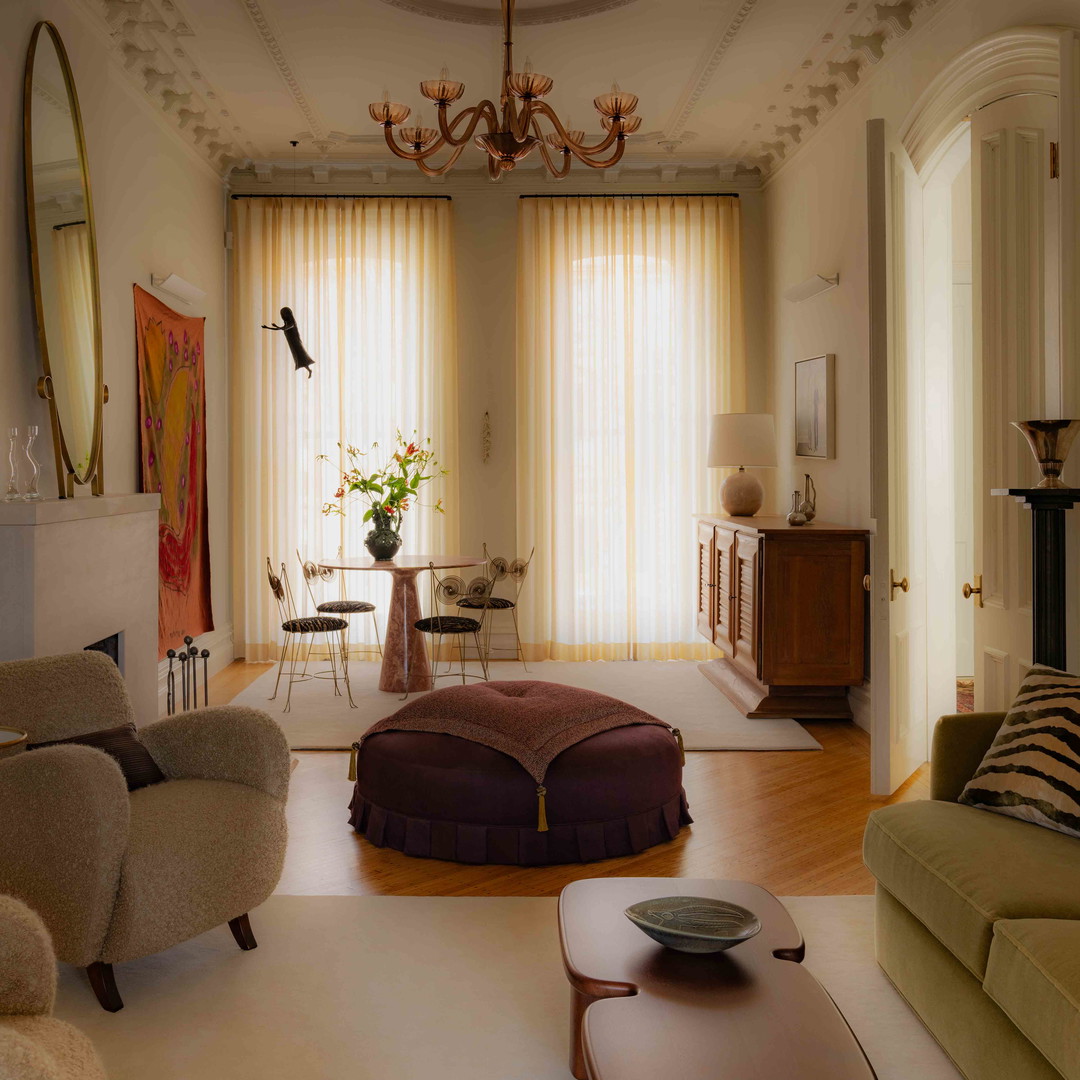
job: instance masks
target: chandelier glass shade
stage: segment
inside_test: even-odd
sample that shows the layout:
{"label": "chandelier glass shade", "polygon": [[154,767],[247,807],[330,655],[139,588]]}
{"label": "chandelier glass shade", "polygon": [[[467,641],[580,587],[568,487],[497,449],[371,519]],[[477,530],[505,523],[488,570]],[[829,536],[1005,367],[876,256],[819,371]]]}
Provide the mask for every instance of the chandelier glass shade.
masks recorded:
{"label": "chandelier glass shade", "polygon": [[[512,43],[514,0],[502,0],[504,39],[503,67],[499,104],[486,99],[448,118],[448,107],[463,98],[465,84],[451,80],[445,68],[439,78],[420,82],[420,93],[435,104],[438,127],[425,127],[418,116],[410,126],[404,126],[412,113],[408,106],[390,101],[388,95],[368,108],[373,121],[383,127],[387,145],[397,157],[414,162],[425,175],[438,176],[450,171],[470,141],[487,154],[488,174],[495,181],[538,148],[546,170],[557,178],[565,177],[575,159],[595,170],[615,166],[623,156],[626,137],[640,129],[641,118],[635,114],[639,98],[614,86],[611,91],[593,99],[606,135],[592,145],[587,145],[585,131],[565,125],[544,98],[555,85],[550,77],[534,72],[528,62],[522,71],[513,70]],[[430,164],[430,158],[449,147],[449,155],[440,165]],[[542,123],[553,130],[545,133]]]}

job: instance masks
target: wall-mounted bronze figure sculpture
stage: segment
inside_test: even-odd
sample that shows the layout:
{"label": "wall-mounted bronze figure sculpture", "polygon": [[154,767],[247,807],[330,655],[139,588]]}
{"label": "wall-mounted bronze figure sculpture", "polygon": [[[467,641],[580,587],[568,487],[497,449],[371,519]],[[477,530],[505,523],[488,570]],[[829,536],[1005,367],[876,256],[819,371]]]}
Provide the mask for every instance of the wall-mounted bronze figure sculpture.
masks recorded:
{"label": "wall-mounted bronze figure sculpture", "polygon": [[307,352],[301,340],[295,318],[291,308],[283,307],[280,311],[283,325],[271,324],[262,324],[262,328],[275,331],[283,331],[287,343],[291,352],[296,370],[307,369],[307,376],[311,378],[314,361]]}

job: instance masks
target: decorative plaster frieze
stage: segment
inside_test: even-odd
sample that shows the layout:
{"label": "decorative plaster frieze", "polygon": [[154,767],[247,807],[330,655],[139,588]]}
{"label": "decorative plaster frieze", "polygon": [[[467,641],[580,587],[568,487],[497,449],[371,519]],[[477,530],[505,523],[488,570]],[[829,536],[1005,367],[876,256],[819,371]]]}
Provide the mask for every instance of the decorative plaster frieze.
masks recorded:
{"label": "decorative plaster frieze", "polygon": [[885,34],[880,31],[869,35],[850,35],[849,42],[851,49],[861,55],[871,64],[876,64],[884,58],[884,50]]}
{"label": "decorative plaster frieze", "polygon": [[[800,81],[805,102],[785,109],[795,124],[778,126],[773,129],[780,139],[760,140],[761,121],[750,124],[738,150],[744,160],[758,163],[763,172],[768,172],[793,154],[827,118],[843,99],[870,76],[872,69],[886,58],[889,42],[909,33],[916,18],[924,12],[942,6],[950,0],[901,0],[895,3],[870,3],[850,0],[829,32],[822,36],[821,43],[830,46],[828,55],[821,57],[817,67],[803,62],[791,82],[783,85],[782,92],[799,94]],[[777,112],[778,103],[766,105],[766,113]]]}
{"label": "decorative plaster frieze", "polygon": [[889,5],[875,4],[875,13],[878,21],[887,25],[893,35],[900,37],[907,33],[912,28],[912,19],[913,3],[908,0],[904,2]]}
{"label": "decorative plaster frieze", "polygon": [[[202,76],[188,51],[175,45],[176,38],[192,38],[196,36],[174,0],[71,0],[85,8],[111,42],[116,62],[136,88],[160,111],[162,123],[174,130],[221,175],[246,158],[243,132],[235,125],[227,132],[208,119],[218,95]],[[217,107],[218,114],[227,116],[229,111]]]}

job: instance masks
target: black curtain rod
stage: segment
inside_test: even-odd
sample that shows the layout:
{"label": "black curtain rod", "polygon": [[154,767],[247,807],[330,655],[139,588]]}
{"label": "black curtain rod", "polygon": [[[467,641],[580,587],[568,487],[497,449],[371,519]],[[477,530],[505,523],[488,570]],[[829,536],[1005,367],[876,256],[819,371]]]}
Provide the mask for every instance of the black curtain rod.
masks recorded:
{"label": "black curtain rod", "polygon": [[57,224],[52,227],[55,232],[65,228],[80,225],[86,225],[86,220],[79,220],[75,221]]}
{"label": "black curtain rod", "polygon": [[352,199],[404,198],[413,199],[439,199],[451,201],[451,196],[445,195],[378,195],[331,193],[298,193],[282,194],[260,193],[237,193],[231,195],[231,199],[248,199],[271,198],[287,199],[296,198],[329,198]]}
{"label": "black curtain rod", "polygon": [[674,197],[722,197],[739,198],[739,193],[733,192],[661,192],[639,193],[616,193],[601,193],[578,194],[569,193],[561,194],[525,194],[519,195],[519,199],[534,199],[543,198],[556,199],[579,198],[639,198]]}

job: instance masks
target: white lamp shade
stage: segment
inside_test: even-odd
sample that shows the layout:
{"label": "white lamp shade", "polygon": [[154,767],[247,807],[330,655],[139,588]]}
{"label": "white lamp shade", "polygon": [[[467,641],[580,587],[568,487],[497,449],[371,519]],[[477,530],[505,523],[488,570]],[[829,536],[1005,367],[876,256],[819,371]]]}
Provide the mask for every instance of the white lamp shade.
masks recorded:
{"label": "white lamp shade", "polygon": [[707,466],[712,467],[777,467],[774,419],[771,414],[732,413],[714,415],[711,422]]}

